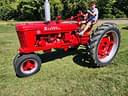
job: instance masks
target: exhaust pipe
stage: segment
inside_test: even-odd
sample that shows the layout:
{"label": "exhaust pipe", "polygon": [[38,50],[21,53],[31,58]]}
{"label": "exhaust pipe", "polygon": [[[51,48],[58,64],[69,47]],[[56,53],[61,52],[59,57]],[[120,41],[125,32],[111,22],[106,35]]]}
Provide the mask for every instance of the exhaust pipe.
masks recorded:
{"label": "exhaust pipe", "polygon": [[50,4],[48,0],[45,0],[44,6],[45,12],[45,21],[47,22],[51,21],[50,8]]}

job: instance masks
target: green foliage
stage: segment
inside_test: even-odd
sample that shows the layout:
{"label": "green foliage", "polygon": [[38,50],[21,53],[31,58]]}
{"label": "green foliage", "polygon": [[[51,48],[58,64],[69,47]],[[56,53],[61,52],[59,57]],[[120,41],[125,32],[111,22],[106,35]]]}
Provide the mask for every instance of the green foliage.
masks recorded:
{"label": "green foliage", "polygon": [[52,0],[50,1],[51,5],[51,13],[52,19],[55,19],[57,15],[58,16],[62,14],[63,6],[62,2],[59,0]]}
{"label": "green foliage", "polygon": [[76,15],[76,13],[80,10],[84,11],[85,12],[88,6],[88,2],[87,4],[88,0],[62,0],[62,2],[64,5],[64,9],[62,13],[64,14],[61,14],[65,17],[70,17],[72,15]]}
{"label": "green foliage", "polygon": [[40,19],[42,16],[41,12],[42,14],[41,10],[42,12],[41,4],[43,3],[37,0],[33,0],[29,1],[30,0],[26,1],[21,1],[17,7],[18,17],[17,19],[24,20],[40,20]]}
{"label": "green foliage", "polygon": [[14,19],[17,15],[17,5],[19,4],[19,0],[3,0],[1,1],[0,2],[0,20],[7,20]]}
{"label": "green foliage", "polygon": [[8,20],[13,18],[15,13],[15,9],[14,11],[10,6],[1,6],[0,9],[0,19],[4,20]]}
{"label": "green foliage", "polygon": [[[44,0],[1,0],[0,3],[0,19],[3,20],[8,20],[12,19],[21,20],[44,20]],[[56,19],[56,16],[60,15],[64,18],[67,18],[73,15],[76,15],[79,10],[82,10],[86,12],[86,11],[88,8],[88,3],[93,0],[49,0],[51,5],[51,13],[52,19]],[[99,10],[100,15],[100,18],[112,18],[110,19],[117,18],[125,18],[127,16],[128,18],[128,11],[127,13],[128,7],[128,0],[94,0],[97,2],[97,6]]]}
{"label": "green foliage", "polygon": [[114,18],[114,17],[112,13],[113,5],[115,1],[116,0],[97,0],[97,5],[100,13],[99,17],[100,15],[100,18]]}
{"label": "green foliage", "polygon": [[123,12],[128,16],[128,0],[117,0],[115,4],[115,6]]}
{"label": "green foliage", "polygon": [[[43,4],[44,6],[44,1],[42,0],[30,0],[26,1],[21,1],[17,7],[18,14],[18,18],[16,19],[25,20],[39,20],[44,19],[44,9]],[[50,4],[51,2],[51,11],[52,19],[55,19],[56,16],[61,15],[61,13],[63,9],[63,5],[60,0],[51,0]]]}
{"label": "green foliage", "polygon": [[113,15],[117,18],[126,18],[127,17],[125,13],[119,9],[115,7],[113,9]]}

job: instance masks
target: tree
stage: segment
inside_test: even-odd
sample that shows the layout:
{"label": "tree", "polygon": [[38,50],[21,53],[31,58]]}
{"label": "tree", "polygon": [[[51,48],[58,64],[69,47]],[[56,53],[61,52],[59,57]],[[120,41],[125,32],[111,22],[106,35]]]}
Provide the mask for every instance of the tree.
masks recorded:
{"label": "tree", "polygon": [[98,5],[100,16],[99,14],[100,18],[114,18],[114,15],[112,14],[113,10],[112,12],[113,8],[113,6],[115,2],[115,0],[97,0],[97,7]]}
{"label": "tree", "polygon": [[[17,17],[21,20],[40,20],[44,19],[44,8],[43,4],[44,6],[44,1],[42,0],[31,0],[27,1],[24,1],[20,2],[17,8],[19,16]],[[62,9],[63,11],[63,6],[61,2],[59,1],[61,0],[52,0],[50,1],[51,5],[51,11],[52,19],[55,19],[56,16],[61,15]]]}
{"label": "tree", "polygon": [[63,9],[62,15],[66,18],[71,16],[72,15],[76,15],[76,12],[77,14],[79,10],[87,11],[85,10],[87,9],[89,0],[63,0],[61,1],[64,5],[64,11]]}
{"label": "tree", "polygon": [[58,16],[62,14],[63,6],[62,2],[59,0],[52,0],[50,1],[51,7],[51,13],[52,19],[55,19],[57,15]]}
{"label": "tree", "polygon": [[[21,20],[44,20],[44,0],[0,0],[0,19],[3,20],[8,20],[12,19]],[[88,8],[88,3],[91,1],[95,1],[93,0],[49,0],[51,5],[51,15],[52,19],[56,19],[56,16],[61,15],[64,19],[77,14],[79,10],[86,11]],[[99,10],[100,15],[100,18],[120,18],[128,16],[128,11],[127,13],[128,7],[128,0],[94,0],[97,2],[97,6]]]}
{"label": "tree", "polygon": [[3,0],[1,1],[0,2],[0,19],[3,20],[7,20],[11,19],[15,17],[14,15],[17,14],[15,12],[17,8],[17,7],[13,5],[17,4],[14,2],[19,0]]}
{"label": "tree", "polygon": [[115,7],[122,11],[123,12],[128,16],[128,0],[117,0],[115,4]]}

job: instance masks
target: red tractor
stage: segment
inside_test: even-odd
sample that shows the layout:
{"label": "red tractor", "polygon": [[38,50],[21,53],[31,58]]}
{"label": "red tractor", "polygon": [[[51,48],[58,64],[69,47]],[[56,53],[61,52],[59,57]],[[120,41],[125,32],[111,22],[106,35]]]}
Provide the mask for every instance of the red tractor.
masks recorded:
{"label": "red tractor", "polygon": [[92,27],[87,30],[89,31],[85,32],[84,36],[79,36],[78,31],[79,33],[78,29],[80,28],[79,21],[80,23],[80,15],[78,15],[73,18],[65,20],[61,20],[59,16],[58,20],[54,21],[40,22],[34,22],[20,23],[16,25],[16,29],[18,36],[20,44],[20,47],[18,51],[19,52],[14,59],[14,63],[13,61],[15,71],[17,76],[20,77],[26,77],[31,75],[34,74],[40,70],[41,64],[42,63],[40,57],[34,52],[40,51],[47,52],[51,52],[52,49],[64,49],[64,51],[66,51],[71,48],[76,48],[80,45],[87,47],[90,54],[90,59],[91,57],[95,66],[100,67],[110,64],[113,59],[116,55],[118,51],[120,44],[120,34],[119,30],[116,25],[117,24],[109,23],[105,23],[100,26],[99,26],[94,30],[92,32]]}

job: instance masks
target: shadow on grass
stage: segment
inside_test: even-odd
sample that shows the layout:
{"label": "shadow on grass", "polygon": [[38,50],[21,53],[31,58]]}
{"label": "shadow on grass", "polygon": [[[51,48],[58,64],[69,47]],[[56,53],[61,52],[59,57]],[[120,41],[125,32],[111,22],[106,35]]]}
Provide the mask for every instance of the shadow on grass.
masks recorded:
{"label": "shadow on grass", "polygon": [[82,49],[78,50],[78,52],[74,57],[73,59],[74,63],[79,65],[83,67],[93,68],[97,68],[94,66],[94,64],[93,60],[89,54],[89,52],[85,49]]}
{"label": "shadow on grass", "polygon": [[78,65],[84,67],[94,68],[93,63],[93,61],[88,54],[88,52],[84,49],[77,50],[73,49],[71,49],[66,52],[64,50],[58,49],[60,50],[56,50],[55,52],[46,53],[42,54],[38,54],[39,58],[40,57],[42,61],[42,63],[44,63],[58,59],[61,59],[67,56],[72,56],[70,55],[75,56],[73,58],[73,62]]}
{"label": "shadow on grass", "polygon": [[77,52],[74,50],[70,50],[66,52],[64,50],[60,49],[56,49],[56,51],[42,54],[38,54],[39,58],[40,57],[42,61],[42,63],[44,63],[58,59],[61,59],[67,56],[70,56],[75,54]]}
{"label": "shadow on grass", "polygon": [[124,26],[126,27],[122,27],[122,29],[128,30],[128,26]]}

